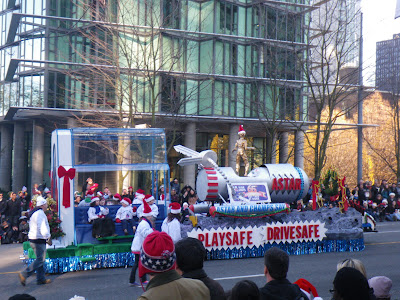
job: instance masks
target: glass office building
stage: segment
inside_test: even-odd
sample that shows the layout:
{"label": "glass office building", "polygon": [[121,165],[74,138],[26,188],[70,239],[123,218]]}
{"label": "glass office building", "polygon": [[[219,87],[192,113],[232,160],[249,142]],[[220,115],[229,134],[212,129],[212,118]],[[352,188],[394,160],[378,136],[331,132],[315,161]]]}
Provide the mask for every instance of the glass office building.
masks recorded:
{"label": "glass office building", "polygon": [[[234,165],[233,149],[239,124],[243,124],[256,150],[251,153],[252,165],[265,163],[268,140],[264,129],[279,123],[279,162],[288,161],[287,141],[289,133],[296,136],[294,164],[302,166],[301,132],[294,125],[305,119],[307,108],[302,71],[298,58],[304,59],[307,37],[306,31],[309,13],[313,9],[308,0],[235,1],[155,0],[2,0],[0,10],[0,111],[1,143],[0,170],[0,188],[17,190],[26,185],[48,181],[46,176],[49,166],[49,133],[56,128],[94,125],[99,126],[120,126],[124,122],[132,125],[144,123],[166,128],[167,132],[176,132],[177,141],[199,151],[210,147],[217,151],[221,165]],[[175,166],[171,166],[172,173],[181,176],[184,182],[193,184],[195,170],[188,167],[182,176]],[[170,152],[170,163],[174,165],[176,153]]]}

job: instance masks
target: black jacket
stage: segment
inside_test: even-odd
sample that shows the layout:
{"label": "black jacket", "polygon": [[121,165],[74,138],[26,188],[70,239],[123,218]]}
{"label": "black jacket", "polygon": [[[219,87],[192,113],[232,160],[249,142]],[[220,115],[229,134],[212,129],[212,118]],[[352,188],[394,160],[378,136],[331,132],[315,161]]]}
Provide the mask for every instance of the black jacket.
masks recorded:
{"label": "black jacket", "polygon": [[300,289],[297,285],[290,283],[290,281],[286,279],[282,279],[280,280],[273,280],[267,283],[264,287],[260,288],[260,299],[273,300],[291,300],[304,299],[304,300],[308,299],[307,297]]}
{"label": "black jacket", "polygon": [[187,272],[182,275],[182,277],[187,278],[196,279],[201,281],[206,285],[210,292],[210,299],[213,300],[224,300],[226,299],[224,290],[220,284],[216,281],[208,277],[204,270],[202,269],[197,269],[199,270],[194,270]]}
{"label": "black jacket", "polygon": [[6,203],[6,207],[5,212],[6,217],[13,217],[17,216],[20,217],[21,211],[21,202],[18,198],[14,201],[13,202],[10,198]]}

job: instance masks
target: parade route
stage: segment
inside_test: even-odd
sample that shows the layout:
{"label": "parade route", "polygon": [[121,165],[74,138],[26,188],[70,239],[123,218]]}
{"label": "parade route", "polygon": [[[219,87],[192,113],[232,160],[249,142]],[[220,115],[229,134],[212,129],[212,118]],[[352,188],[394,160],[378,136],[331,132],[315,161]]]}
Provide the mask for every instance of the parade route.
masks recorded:
{"label": "parade route", "polygon": [[[35,277],[29,278],[26,287],[21,287],[16,273],[24,267],[19,258],[22,253],[22,245],[18,244],[0,246],[0,292],[0,300],[6,299],[17,293],[28,293],[39,299],[48,300],[53,299],[66,300],[76,295],[84,296],[88,299],[136,299],[142,292],[141,288],[128,286],[128,280],[130,269],[121,268],[74,272],[47,276],[54,282],[44,286],[36,286]],[[384,222],[377,225],[378,233],[368,233],[364,234],[366,249],[361,252],[324,253],[312,255],[291,256],[288,277],[292,282],[300,278],[305,278],[314,284],[323,299],[330,299],[329,288],[331,290],[337,262],[349,257],[360,259],[365,265],[368,277],[384,275],[392,279],[393,283],[392,294],[392,299],[400,299],[400,287],[396,283],[400,282],[400,274],[398,270],[400,266],[399,254],[400,250],[400,222]],[[266,282],[263,273],[263,258],[246,259],[210,261],[205,262],[205,269],[209,276],[218,280],[226,291],[237,282],[244,279],[253,280],[260,287]]]}

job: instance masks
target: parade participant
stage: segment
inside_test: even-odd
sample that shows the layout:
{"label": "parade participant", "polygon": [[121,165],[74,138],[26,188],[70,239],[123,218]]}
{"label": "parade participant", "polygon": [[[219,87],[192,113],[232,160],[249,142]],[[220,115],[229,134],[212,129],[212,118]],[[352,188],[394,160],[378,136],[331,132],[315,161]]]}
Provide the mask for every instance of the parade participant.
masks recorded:
{"label": "parade participant", "polygon": [[176,256],[173,242],[170,236],[164,232],[155,231],[147,236],[144,241],[140,257],[139,270],[139,277],[148,274],[151,276],[145,292],[137,300],[151,299],[164,300],[203,300],[210,299],[210,294],[208,289],[202,281],[186,278],[182,278],[175,269]]}
{"label": "parade participant", "polygon": [[51,282],[51,280],[45,278],[44,263],[46,255],[46,242],[50,245],[52,244],[50,230],[47,218],[44,211],[47,209],[47,201],[43,197],[39,196],[37,199],[36,206],[29,214],[29,227],[30,227],[28,235],[29,240],[31,246],[35,253],[36,257],[35,261],[28,266],[24,271],[19,273],[20,282],[24,287],[26,284],[26,279],[31,276],[36,270],[37,284],[47,284]]}
{"label": "parade participant", "polygon": [[[225,300],[225,295],[223,287],[216,281],[209,277],[203,269],[204,261],[206,257],[206,250],[202,242],[197,239],[188,237],[190,238],[185,238],[179,241],[175,244],[176,258],[177,267],[176,268],[177,272],[185,278],[196,279],[202,281],[206,285],[210,292],[211,300]],[[258,287],[257,290],[258,293]]]}
{"label": "parade participant", "polygon": [[91,203],[91,199],[94,197],[93,192],[89,191],[87,195],[85,197],[78,205],[78,207],[81,207],[90,206]]}
{"label": "parade participant", "polygon": [[284,251],[276,247],[273,247],[265,252],[264,259],[264,272],[267,282],[260,290],[261,299],[285,299],[289,300],[302,299],[307,299],[307,296],[301,292],[300,288],[296,285],[291,283],[287,278],[287,274],[289,266],[289,258],[288,254]]}
{"label": "parade participant", "polygon": [[145,196],[145,191],[141,189],[138,189],[135,193],[135,197],[132,203],[133,204],[142,204],[143,202],[143,200]]}
{"label": "parade participant", "polygon": [[[159,201],[160,199],[159,204],[161,204],[166,205],[165,196],[165,192],[164,185],[161,185],[159,189]],[[169,192],[167,188],[166,199],[168,202],[170,198],[169,196]]]}
{"label": "parade participant", "polygon": [[112,195],[108,187],[105,187],[103,191],[103,195],[104,199],[108,200],[111,196],[112,199]]}
{"label": "parade participant", "polygon": [[[153,226],[154,228],[153,219],[154,221],[152,211],[148,203],[143,199],[143,204],[144,208],[140,218],[134,238],[132,242],[131,249],[135,256],[135,260],[130,276],[129,281],[130,285],[136,286],[140,286],[140,283],[135,282],[136,271],[139,264],[140,252],[142,249],[143,242],[148,235],[153,232]],[[140,276],[141,283],[146,283],[146,276]]]}
{"label": "parade participant", "polygon": [[[117,193],[113,195],[112,200],[113,201],[108,201],[107,200],[107,205],[118,205],[122,199],[121,195],[118,193]],[[109,202],[113,203],[111,204],[109,204],[111,203]]]}
{"label": "parade participant", "polygon": [[156,219],[159,213],[158,208],[158,207],[155,203],[155,198],[151,195],[146,195],[144,198],[143,204],[138,207],[137,212],[137,216],[139,219],[142,215],[142,214],[144,207],[144,201],[148,203],[148,204],[151,208],[154,219]]}
{"label": "parade participant", "polygon": [[99,205],[100,199],[97,197],[93,197],[91,201],[90,206],[88,210],[88,219],[89,223],[93,224],[92,230],[92,234],[93,238],[107,237],[108,236],[114,235],[115,231],[115,226],[114,222],[110,219],[105,217],[109,214],[109,209]]}
{"label": "parade participant", "polygon": [[133,192],[133,188],[134,187],[130,186],[128,188],[128,197],[132,202],[135,197],[135,193]]}
{"label": "parade participant", "polygon": [[91,188],[94,184],[93,179],[90,177],[89,176],[84,184],[83,183],[82,190],[82,195],[86,195]]}
{"label": "parade participant", "polygon": [[171,210],[167,217],[164,220],[161,227],[161,231],[165,232],[170,235],[174,243],[175,243],[181,239],[181,232],[180,221],[181,207],[179,203],[175,202],[174,202],[169,205],[169,206]]}
{"label": "parade participant", "polygon": [[142,204],[143,202],[144,197],[146,196],[145,193],[142,189],[138,189],[135,194],[135,198],[133,199],[132,204]]}
{"label": "parade participant", "polygon": [[189,206],[187,202],[184,202],[183,205],[182,210],[181,223],[186,224],[191,224],[190,218],[188,217],[196,215],[189,209]]}
{"label": "parade participant", "polygon": [[116,215],[116,223],[121,223],[125,235],[128,235],[128,228],[133,228],[133,218],[136,214],[136,207],[130,207],[131,201],[129,198],[125,198],[121,200],[121,204],[122,206],[117,210]]}

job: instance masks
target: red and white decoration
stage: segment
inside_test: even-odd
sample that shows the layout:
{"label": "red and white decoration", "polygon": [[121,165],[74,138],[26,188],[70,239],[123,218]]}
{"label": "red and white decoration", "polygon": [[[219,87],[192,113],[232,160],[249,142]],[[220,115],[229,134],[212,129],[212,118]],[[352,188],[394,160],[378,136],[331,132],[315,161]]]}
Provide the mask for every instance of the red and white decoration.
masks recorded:
{"label": "red and white decoration", "polygon": [[58,169],[58,177],[64,181],[62,182],[63,188],[63,199],[62,203],[65,208],[69,208],[71,205],[72,199],[71,195],[70,180],[74,179],[75,175],[75,169],[73,168],[69,168],[68,172],[63,166],[59,166]]}
{"label": "red and white decoration", "polygon": [[188,237],[195,238],[203,242],[204,245],[207,250],[223,249],[243,247],[257,247],[269,243],[301,242],[322,240],[326,235],[325,223],[321,223],[318,219],[318,221],[313,221],[281,223],[277,223],[267,224],[266,226],[254,227],[250,226],[241,228],[237,227],[233,228],[231,227],[206,230],[194,229],[188,233]]}

